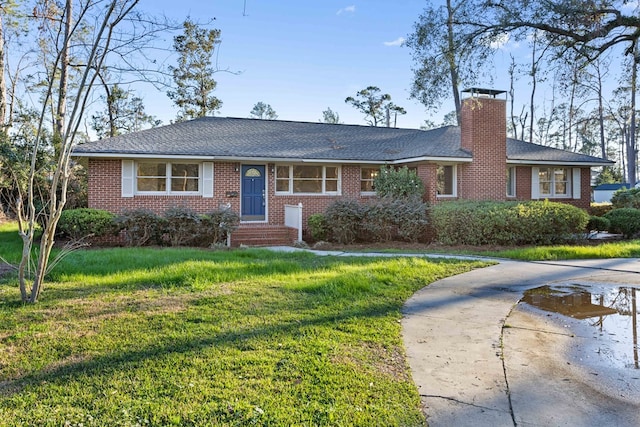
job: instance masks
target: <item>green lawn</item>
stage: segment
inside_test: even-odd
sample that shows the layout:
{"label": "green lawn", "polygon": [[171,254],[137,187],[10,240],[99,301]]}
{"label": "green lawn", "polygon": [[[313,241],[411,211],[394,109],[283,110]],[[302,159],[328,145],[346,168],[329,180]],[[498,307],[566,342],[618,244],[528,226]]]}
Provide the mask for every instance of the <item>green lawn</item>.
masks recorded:
{"label": "green lawn", "polygon": [[508,250],[482,252],[482,255],[530,261],[543,260],[595,259],[624,258],[631,258],[640,257],[640,240],[633,240],[629,241],[608,242],[595,245],[569,245],[547,246],[508,249]]}
{"label": "green lawn", "polygon": [[[398,259],[317,257],[308,253],[278,254],[259,249],[215,252],[191,249],[119,249],[81,250],[67,257],[51,275],[38,305],[21,305],[15,277],[0,277],[0,426],[22,426],[247,425],[413,426],[425,424],[418,394],[406,362],[401,337],[401,306],[415,291],[440,278],[459,273],[487,264],[407,258]],[[0,255],[12,261],[15,255],[7,242],[16,239],[15,229],[0,228]]]}
{"label": "green lawn", "polygon": [[517,247],[503,250],[492,250],[481,247],[469,247],[465,249],[443,247],[419,249],[412,248],[408,249],[397,248],[391,249],[359,249],[355,252],[406,253],[413,253],[417,255],[442,254],[452,254],[504,258],[528,261],[586,259],[634,258],[640,257],[640,240],[628,240],[630,241],[592,242],[585,244],[546,246],[525,247],[521,248]]}

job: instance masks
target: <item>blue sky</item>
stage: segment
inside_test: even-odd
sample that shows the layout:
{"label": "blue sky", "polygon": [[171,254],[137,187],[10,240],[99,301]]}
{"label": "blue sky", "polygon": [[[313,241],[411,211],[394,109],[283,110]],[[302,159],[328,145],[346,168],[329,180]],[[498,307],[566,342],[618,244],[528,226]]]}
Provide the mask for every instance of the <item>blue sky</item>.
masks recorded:
{"label": "blue sky", "polygon": [[[393,102],[405,108],[408,113],[398,118],[398,127],[418,128],[428,116],[419,102],[408,99],[412,76],[410,49],[400,46],[401,42],[412,30],[413,25],[427,3],[423,0],[404,0],[397,2],[370,0],[364,2],[334,1],[272,1],[246,0],[246,15],[243,0],[217,0],[205,2],[196,0],[164,1],[141,4],[150,13],[162,13],[181,21],[188,16],[194,20],[203,22],[216,17],[212,26],[221,30],[222,38],[218,59],[219,68],[241,73],[237,75],[222,72],[215,75],[218,85],[215,95],[224,101],[219,116],[248,117],[253,106],[259,101],[271,104],[281,120],[318,122],[327,106],[339,113],[342,122],[353,124],[366,124],[363,114],[344,102],[345,98],[370,85],[378,86],[383,92],[391,94]],[[148,112],[168,123],[177,112],[165,94],[158,95],[153,88],[143,88],[142,92]],[[445,103],[436,121],[454,107]],[[166,42],[170,47],[172,42],[169,38]]]}
{"label": "blue sky", "polygon": [[[219,67],[239,74],[220,72],[215,75],[218,85],[215,95],[224,102],[218,115],[232,117],[247,117],[255,104],[260,101],[271,104],[281,120],[318,122],[327,106],[339,113],[342,122],[350,124],[366,124],[363,114],[344,102],[345,98],[370,85],[378,86],[384,93],[389,93],[394,103],[405,108],[408,114],[398,117],[397,127],[418,128],[428,118],[439,124],[444,115],[453,110],[453,102],[448,99],[437,113],[427,113],[422,105],[408,98],[413,75],[410,49],[401,46],[429,0],[403,0],[396,2],[377,0],[274,1],[252,0],[245,0],[158,0],[154,2],[143,2],[141,8],[152,14],[164,14],[180,22],[188,16],[201,23],[216,18],[211,27],[221,29],[222,42],[217,57]],[[505,39],[496,51],[493,63],[485,65],[484,78],[476,86],[505,90],[509,90],[508,65],[511,54],[526,67],[531,54],[525,43]],[[136,88],[145,100],[147,110],[167,124],[176,116],[176,110],[167,96],[153,88]],[[536,98],[537,116],[550,104],[552,76],[547,74],[545,82],[539,82]],[[528,101],[530,94],[529,78],[519,76],[516,85],[516,113],[520,112],[522,104]],[[163,43],[165,47],[171,47],[173,39],[169,36]],[[626,7],[638,7],[637,0]],[[175,63],[175,58],[169,58],[167,65]],[[433,4],[444,0],[432,0]]]}

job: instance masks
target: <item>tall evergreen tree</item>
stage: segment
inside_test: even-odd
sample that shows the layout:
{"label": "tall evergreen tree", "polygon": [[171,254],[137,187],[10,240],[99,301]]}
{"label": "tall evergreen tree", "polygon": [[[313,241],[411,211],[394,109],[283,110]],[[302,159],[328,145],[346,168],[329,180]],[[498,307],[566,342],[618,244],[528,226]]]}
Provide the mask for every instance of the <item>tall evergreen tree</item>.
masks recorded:
{"label": "tall evergreen tree", "polygon": [[205,29],[188,19],[183,24],[184,33],[174,38],[174,48],[178,55],[178,65],[169,67],[173,75],[175,90],[169,91],[168,95],[179,108],[177,117],[178,121],[201,117],[214,113],[220,109],[223,102],[212,94],[218,84],[212,77],[216,70],[212,63],[212,57],[217,45],[220,41],[220,29]]}
{"label": "tall evergreen tree", "polygon": [[261,101],[256,103],[250,113],[253,118],[259,119],[274,120],[278,118],[278,116],[275,111],[270,104],[267,104]]}

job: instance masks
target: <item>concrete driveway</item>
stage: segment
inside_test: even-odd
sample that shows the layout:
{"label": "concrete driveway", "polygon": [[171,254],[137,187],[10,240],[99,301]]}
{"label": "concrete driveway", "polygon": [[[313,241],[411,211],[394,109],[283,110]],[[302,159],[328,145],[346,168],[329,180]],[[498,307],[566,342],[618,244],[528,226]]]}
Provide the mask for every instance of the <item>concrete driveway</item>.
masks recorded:
{"label": "concrete driveway", "polygon": [[630,285],[640,286],[640,259],[611,259],[561,262],[540,262],[532,263],[503,261],[498,265],[441,280],[420,290],[406,303],[403,324],[403,333],[409,364],[420,393],[430,427],[457,426],[640,426],[640,371],[632,368],[615,369],[605,363],[586,363],[588,342],[592,337],[580,330],[576,331],[538,312],[529,310],[518,303],[525,290],[545,285],[595,284],[614,287]]}

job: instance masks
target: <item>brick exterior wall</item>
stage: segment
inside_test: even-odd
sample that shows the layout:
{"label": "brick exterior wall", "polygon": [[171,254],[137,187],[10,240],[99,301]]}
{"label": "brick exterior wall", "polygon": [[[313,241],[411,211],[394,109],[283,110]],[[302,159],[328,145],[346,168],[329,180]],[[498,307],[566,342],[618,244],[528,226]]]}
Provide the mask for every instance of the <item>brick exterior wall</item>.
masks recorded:
{"label": "brick exterior wall", "polygon": [[[199,213],[205,213],[228,203],[234,211],[240,212],[240,197],[228,197],[227,192],[241,192],[241,180],[240,171],[235,171],[236,163],[218,162],[214,163],[214,198],[206,198],[196,195],[187,196],[165,195],[136,195],[132,197],[121,197],[121,161],[116,159],[90,159],[88,178],[88,204],[90,208],[103,209],[118,214],[130,209],[148,209],[160,215],[168,208],[187,206]],[[372,197],[360,195],[360,165],[342,165],[342,196],[312,195],[275,195],[275,182],[274,165],[268,164],[266,168],[267,212],[267,224],[272,225],[284,225],[284,206],[288,204],[295,205],[303,203],[303,224],[307,225],[307,219],[312,214],[322,212],[335,200],[347,197],[364,202]],[[435,178],[435,167],[429,164],[428,168],[433,169]]]}
{"label": "brick exterior wall", "polygon": [[458,165],[458,183],[459,187],[458,198],[473,200],[506,200],[506,101],[501,99],[476,97],[471,97],[463,100],[462,104],[461,143],[462,148],[472,153],[474,162]]}

